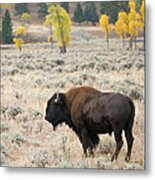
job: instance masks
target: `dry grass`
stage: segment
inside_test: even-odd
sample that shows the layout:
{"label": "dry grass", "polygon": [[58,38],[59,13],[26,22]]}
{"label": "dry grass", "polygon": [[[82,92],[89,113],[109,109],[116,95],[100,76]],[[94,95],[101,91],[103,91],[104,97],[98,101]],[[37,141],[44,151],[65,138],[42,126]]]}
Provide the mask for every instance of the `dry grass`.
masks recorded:
{"label": "dry grass", "polygon": [[[82,34],[81,30],[72,31],[72,40],[67,54],[59,54],[58,48],[51,49],[49,44],[45,44],[27,45],[23,48],[23,52],[19,53],[13,45],[1,50],[1,61],[2,65],[1,74],[1,127],[0,131],[1,135],[1,162],[2,166],[31,167],[90,168],[113,169],[144,169],[145,162],[144,159],[144,73],[144,52],[139,50],[132,50],[120,49],[119,39],[111,40],[111,49],[107,49],[104,40],[89,36],[89,33]],[[115,147],[114,138],[107,135],[100,135],[100,143],[96,150],[94,158],[83,158],[81,144],[75,134],[64,124],[58,127],[57,131],[53,132],[51,125],[44,120],[44,113],[47,100],[56,90],[65,91],[71,87],[79,85],[90,85],[105,91],[114,91],[121,92],[128,95],[134,100],[136,107],[136,116],[133,131],[135,139],[132,154],[132,158],[130,163],[126,163],[124,159],[126,151],[126,143],[124,138],[124,145],[117,161],[111,163],[110,159]],[[139,47],[142,46],[139,42]],[[89,42],[87,41],[90,37]]]}

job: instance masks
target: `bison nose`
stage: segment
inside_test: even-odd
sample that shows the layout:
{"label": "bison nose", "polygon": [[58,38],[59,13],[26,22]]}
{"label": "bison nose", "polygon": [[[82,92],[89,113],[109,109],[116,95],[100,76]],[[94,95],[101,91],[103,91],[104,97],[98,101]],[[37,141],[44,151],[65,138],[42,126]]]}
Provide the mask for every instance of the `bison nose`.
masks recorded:
{"label": "bison nose", "polygon": [[47,117],[48,116],[45,116],[45,120],[48,120]]}

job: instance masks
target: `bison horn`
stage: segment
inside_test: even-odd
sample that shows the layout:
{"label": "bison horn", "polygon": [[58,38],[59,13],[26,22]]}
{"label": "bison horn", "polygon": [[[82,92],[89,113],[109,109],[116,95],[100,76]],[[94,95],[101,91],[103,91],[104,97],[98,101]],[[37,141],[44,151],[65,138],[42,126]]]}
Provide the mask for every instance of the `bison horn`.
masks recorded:
{"label": "bison horn", "polygon": [[60,99],[58,91],[57,90],[56,98],[54,102],[57,102],[55,103],[59,102],[59,98]]}

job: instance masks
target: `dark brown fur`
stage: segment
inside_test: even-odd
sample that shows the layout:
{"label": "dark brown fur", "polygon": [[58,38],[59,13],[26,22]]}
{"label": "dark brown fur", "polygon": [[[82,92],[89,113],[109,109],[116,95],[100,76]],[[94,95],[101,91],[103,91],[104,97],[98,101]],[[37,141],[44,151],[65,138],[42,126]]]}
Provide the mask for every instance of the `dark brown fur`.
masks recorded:
{"label": "dark brown fur", "polygon": [[[130,160],[132,146],[133,142],[132,129],[134,118],[135,112],[135,108],[133,103],[130,98],[121,94],[117,93],[103,93],[96,89],[89,87],[79,87],[71,89],[65,93],[59,93],[59,102],[56,103],[58,108],[54,110],[50,113],[46,110],[47,117],[45,118],[51,122],[55,128],[58,124],[64,122],[69,125],[69,127],[73,129],[78,136],[82,144],[85,156],[89,155],[93,155],[93,150],[99,142],[98,134],[103,134],[107,133],[111,134],[113,131],[116,143],[116,149],[114,154],[112,157],[112,161],[118,157],[121,148],[123,144],[122,136],[122,132],[124,129],[128,147],[128,151],[125,160],[128,161]],[[47,107],[52,109],[54,103],[53,102],[57,95],[53,95],[49,101]],[[60,109],[58,114],[56,116],[56,110]],[[56,118],[53,118],[54,113]]]}

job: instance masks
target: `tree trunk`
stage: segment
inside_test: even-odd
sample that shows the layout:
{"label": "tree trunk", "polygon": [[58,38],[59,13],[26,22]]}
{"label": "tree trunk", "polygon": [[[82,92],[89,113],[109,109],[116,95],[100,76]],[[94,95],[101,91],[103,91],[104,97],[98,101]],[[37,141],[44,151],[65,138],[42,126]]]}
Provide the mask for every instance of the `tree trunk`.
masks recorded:
{"label": "tree trunk", "polygon": [[137,40],[136,42],[136,35],[134,38],[135,45],[135,49],[137,49],[137,42],[136,44]]}
{"label": "tree trunk", "polygon": [[109,50],[109,32],[107,30],[107,35],[106,39],[107,43],[107,47]]}
{"label": "tree trunk", "polygon": [[145,28],[143,31],[143,49],[145,52]]}
{"label": "tree trunk", "polygon": [[125,39],[125,37],[123,33],[121,39],[122,37],[122,49],[126,48],[125,47],[124,37]]}
{"label": "tree trunk", "polygon": [[96,26],[96,22],[92,22],[92,25],[95,26]]}
{"label": "tree trunk", "polygon": [[124,37],[122,39],[122,48],[124,49],[125,48]]}
{"label": "tree trunk", "polygon": [[130,35],[129,46],[129,48],[132,49],[133,45],[133,39]]}
{"label": "tree trunk", "polygon": [[67,51],[66,52],[66,47],[65,46],[63,47],[64,46],[60,47],[60,53],[66,53]]}
{"label": "tree trunk", "polygon": [[50,39],[51,47],[53,50],[53,37],[52,30],[52,26],[50,26],[50,34],[51,38]]}
{"label": "tree trunk", "polygon": [[21,53],[22,49],[21,46],[19,46],[19,50]]}
{"label": "tree trunk", "polygon": [[61,26],[60,17],[57,9],[56,8],[56,12],[58,19],[59,26],[60,30],[60,34],[62,42],[62,47],[60,49],[60,53],[66,53],[66,48],[65,44],[64,37]]}

